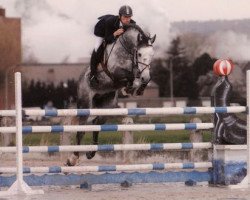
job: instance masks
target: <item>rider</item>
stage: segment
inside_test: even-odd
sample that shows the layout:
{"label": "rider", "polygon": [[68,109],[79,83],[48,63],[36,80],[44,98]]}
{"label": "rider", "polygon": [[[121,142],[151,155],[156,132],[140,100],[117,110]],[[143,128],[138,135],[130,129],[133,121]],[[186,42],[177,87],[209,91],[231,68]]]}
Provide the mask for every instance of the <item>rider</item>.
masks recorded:
{"label": "rider", "polygon": [[95,26],[94,33],[96,37],[95,47],[92,53],[90,61],[91,70],[90,75],[90,84],[93,86],[98,84],[97,75],[97,67],[98,65],[101,61],[103,56],[104,48],[103,42],[104,40],[105,44],[110,44],[114,42],[124,31],[123,26],[132,23],[130,24],[134,24],[137,23],[130,18],[133,16],[133,12],[130,6],[126,5],[125,5],[121,7],[120,7],[118,16],[110,15],[105,15],[98,18],[99,20],[97,24]]}

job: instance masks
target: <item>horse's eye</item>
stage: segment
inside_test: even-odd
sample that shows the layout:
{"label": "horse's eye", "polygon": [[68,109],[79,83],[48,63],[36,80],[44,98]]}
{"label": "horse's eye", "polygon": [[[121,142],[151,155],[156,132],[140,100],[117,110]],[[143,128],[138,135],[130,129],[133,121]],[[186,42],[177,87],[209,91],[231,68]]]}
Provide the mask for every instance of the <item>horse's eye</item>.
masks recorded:
{"label": "horse's eye", "polygon": [[140,53],[138,53],[138,56],[141,57],[143,55]]}

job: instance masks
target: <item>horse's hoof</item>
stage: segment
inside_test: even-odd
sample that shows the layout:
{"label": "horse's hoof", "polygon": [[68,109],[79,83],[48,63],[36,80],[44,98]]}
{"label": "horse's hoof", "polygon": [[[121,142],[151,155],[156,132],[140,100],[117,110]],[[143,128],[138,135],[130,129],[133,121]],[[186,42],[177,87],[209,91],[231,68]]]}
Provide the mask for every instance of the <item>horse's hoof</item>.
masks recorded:
{"label": "horse's hoof", "polygon": [[79,157],[75,155],[71,155],[70,158],[68,158],[65,164],[67,166],[75,166],[79,158]]}
{"label": "horse's hoof", "polygon": [[91,152],[87,152],[86,155],[87,159],[91,159],[95,156],[96,152],[97,151],[89,151]]}
{"label": "horse's hoof", "polygon": [[70,159],[67,159],[66,163],[64,163],[64,166],[74,166],[70,161]]}

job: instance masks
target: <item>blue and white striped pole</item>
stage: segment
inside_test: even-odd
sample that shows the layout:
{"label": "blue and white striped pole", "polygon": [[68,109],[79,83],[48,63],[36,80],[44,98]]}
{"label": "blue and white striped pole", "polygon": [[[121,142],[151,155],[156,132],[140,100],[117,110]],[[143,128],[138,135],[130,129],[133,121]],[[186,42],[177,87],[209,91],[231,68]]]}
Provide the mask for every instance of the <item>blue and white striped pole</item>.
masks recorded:
{"label": "blue and white striped pole", "polygon": [[[171,150],[203,149],[207,149],[212,148],[212,143],[208,142],[206,143],[163,143],[141,144],[126,144],[94,145],[76,145],[54,146],[23,146],[23,153],[32,153],[34,152],[38,153],[67,152],[72,152],[77,151],[81,152],[96,151],[135,151],[140,150],[150,151]],[[17,148],[13,147],[0,147],[0,153],[15,153]]]}
{"label": "blue and white striped pole", "polygon": [[[101,172],[122,171],[136,171],[153,170],[157,170],[178,169],[200,169],[213,167],[211,162],[198,162],[196,163],[162,163],[146,164],[124,165],[113,165],[91,166],[82,166],[62,167],[58,166],[46,167],[24,167],[23,169],[23,173],[76,173],[97,172]],[[12,167],[0,167],[0,173],[15,173],[16,168]]]}
{"label": "blue and white striped pole", "polygon": [[160,108],[137,108],[129,109],[125,108],[97,109],[70,109],[48,110],[24,110],[25,115],[47,116],[55,117],[60,116],[112,116],[141,115],[160,115],[183,114],[197,114],[220,113],[230,113],[245,112],[247,107],[241,106],[233,107],[186,107],[182,108],[182,107]]}
{"label": "blue and white striped pole", "polygon": [[[53,126],[24,126],[22,130],[24,134],[33,133],[53,133],[72,132],[83,131],[88,132],[97,131],[101,131],[105,132],[110,131],[116,131],[114,132],[121,131],[157,131],[178,130],[191,130],[206,129],[210,129],[214,127],[213,123],[178,123],[176,124],[125,124],[127,125],[122,124],[116,125],[116,124],[94,125],[73,125],[63,126],[59,125]],[[12,133],[16,131],[16,127],[0,127],[0,132],[7,133]]]}
{"label": "blue and white striped pole", "polygon": [[[22,114],[29,116],[45,116],[50,117],[71,116],[125,116],[130,115],[128,116],[151,115],[163,115],[182,114],[180,115],[187,114],[201,114],[224,113],[238,113],[247,111],[245,106],[234,106],[232,107],[182,107],[160,108],[134,108],[130,109],[124,108],[97,109],[64,109],[46,110],[24,109]],[[15,116],[16,114],[15,110],[0,110],[0,116]]]}

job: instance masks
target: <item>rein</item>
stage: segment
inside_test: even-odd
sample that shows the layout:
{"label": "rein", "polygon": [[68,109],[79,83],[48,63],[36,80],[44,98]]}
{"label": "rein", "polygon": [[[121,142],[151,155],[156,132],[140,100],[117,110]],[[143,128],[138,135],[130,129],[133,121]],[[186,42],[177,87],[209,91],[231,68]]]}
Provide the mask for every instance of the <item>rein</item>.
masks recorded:
{"label": "rein", "polygon": [[112,46],[112,47],[108,55],[106,60],[104,61],[106,62],[101,62],[102,69],[103,69],[105,73],[109,76],[112,81],[114,82],[114,78],[112,74],[110,72],[107,67],[108,61],[110,56],[117,41],[117,39],[116,39]]}

